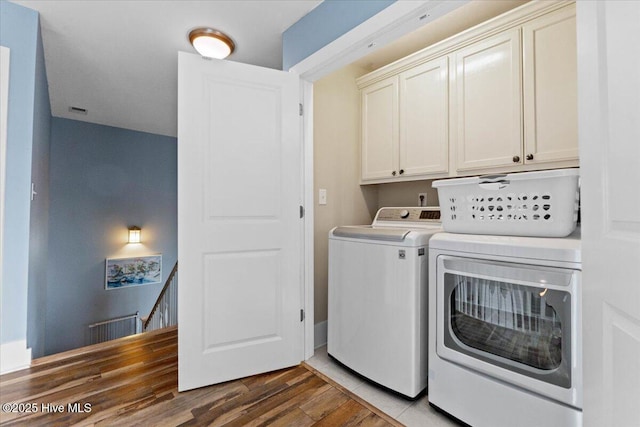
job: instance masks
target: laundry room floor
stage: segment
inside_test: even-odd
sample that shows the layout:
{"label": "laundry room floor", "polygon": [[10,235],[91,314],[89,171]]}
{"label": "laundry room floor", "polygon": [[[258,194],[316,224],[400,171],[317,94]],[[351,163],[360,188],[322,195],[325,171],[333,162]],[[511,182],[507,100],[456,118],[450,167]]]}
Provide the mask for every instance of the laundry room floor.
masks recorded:
{"label": "laundry room floor", "polygon": [[326,346],[322,346],[316,349],[313,357],[306,361],[306,363],[328,377],[390,416],[408,427],[436,427],[459,426],[454,421],[434,410],[428,403],[428,396],[425,395],[414,401],[402,398],[379,387],[365,380],[349,371],[328,356]]}

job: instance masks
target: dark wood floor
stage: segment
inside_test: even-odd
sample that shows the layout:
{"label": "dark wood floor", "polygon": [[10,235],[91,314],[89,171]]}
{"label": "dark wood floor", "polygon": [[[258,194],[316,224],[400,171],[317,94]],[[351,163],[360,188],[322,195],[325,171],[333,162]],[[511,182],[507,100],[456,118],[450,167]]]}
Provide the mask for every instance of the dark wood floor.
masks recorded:
{"label": "dark wood floor", "polygon": [[35,360],[31,368],[0,376],[0,401],[3,405],[0,415],[0,425],[56,426],[81,425],[130,426],[134,425],[151,426],[203,425],[228,426],[379,426],[402,425],[305,364],[274,372],[181,393],[177,392],[177,328],[163,330],[134,336]]}

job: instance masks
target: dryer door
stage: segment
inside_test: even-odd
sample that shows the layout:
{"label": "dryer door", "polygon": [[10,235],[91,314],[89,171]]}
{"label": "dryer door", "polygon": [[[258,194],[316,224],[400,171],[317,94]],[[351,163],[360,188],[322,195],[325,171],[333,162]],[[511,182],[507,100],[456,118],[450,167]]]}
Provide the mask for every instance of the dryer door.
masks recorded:
{"label": "dryer door", "polygon": [[437,286],[438,320],[437,354],[441,357],[464,365],[500,379],[579,407],[576,384],[581,384],[580,373],[576,365],[579,340],[578,328],[576,282],[579,271],[443,256],[438,259],[438,281]]}

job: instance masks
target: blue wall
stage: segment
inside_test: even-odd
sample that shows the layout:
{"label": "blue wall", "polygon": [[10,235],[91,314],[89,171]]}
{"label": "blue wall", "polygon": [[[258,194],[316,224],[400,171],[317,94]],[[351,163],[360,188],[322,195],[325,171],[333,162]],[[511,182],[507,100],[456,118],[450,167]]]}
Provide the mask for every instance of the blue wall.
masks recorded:
{"label": "blue wall", "polygon": [[[37,68],[39,28],[37,12],[5,1],[0,1],[0,44],[10,49],[10,71],[7,133],[5,207],[5,221],[2,237],[4,241],[3,251],[2,304],[0,323],[0,344],[27,339],[27,312],[29,259],[30,193],[32,158],[32,151],[35,134],[43,145],[47,144],[46,120],[33,122],[37,104],[40,109],[44,101],[40,77],[44,70],[42,62]],[[40,86],[36,95],[36,85]]]}
{"label": "blue wall", "polygon": [[[47,292],[45,353],[50,354],[85,345],[87,326],[91,323],[134,313],[139,310],[141,315],[148,315],[163,284],[131,287],[108,291],[104,289],[105,273],[105,258],[134,256],[158,253],[163,253],[163,283],[177,259],[177,139],[173,138],[53,117],[51,135],[48,286]],[[127,245],[127,226],[136,225],[142,228],[143,244]]]}
{"label": "blue wall", "polygon": [[349,31],[392,4],[396,0],[325,0],[309,13],[294,24],[283,33],[283,70],[287,70],[291,67]]}

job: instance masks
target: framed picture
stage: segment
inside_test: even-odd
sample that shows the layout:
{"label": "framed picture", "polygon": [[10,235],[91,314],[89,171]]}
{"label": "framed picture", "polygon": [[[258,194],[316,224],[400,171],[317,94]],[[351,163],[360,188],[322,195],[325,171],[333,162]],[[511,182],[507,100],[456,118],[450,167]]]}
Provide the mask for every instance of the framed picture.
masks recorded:
{"label": "framed picture", "polygon": [[162,277],[162,255],[156,255],[126,258],[107,258],[106,263],[105,286],[105,290],[117,289],[132,286],[155,284],[161,283]]}

